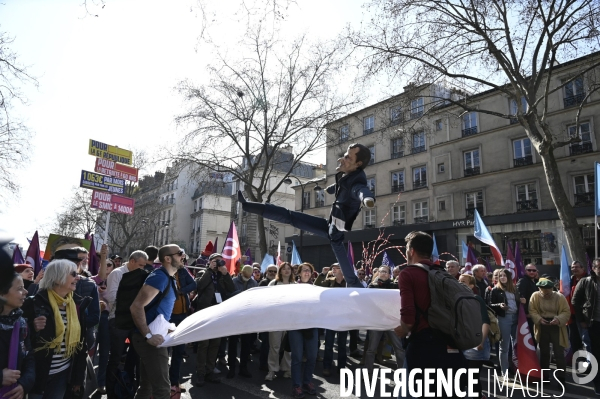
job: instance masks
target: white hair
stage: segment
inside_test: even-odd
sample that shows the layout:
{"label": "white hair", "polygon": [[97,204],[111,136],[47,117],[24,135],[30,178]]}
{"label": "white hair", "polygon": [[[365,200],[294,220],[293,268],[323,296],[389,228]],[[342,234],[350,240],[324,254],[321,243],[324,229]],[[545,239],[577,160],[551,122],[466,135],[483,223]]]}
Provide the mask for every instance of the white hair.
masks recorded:
{"label": "white hair", "polygon": [[39,284],[39,290],[46,290],[53,289],[57,285],[61,285],[66,283],[68,275],[72,272],[77,270],[77,265],[73,262],[69,260],[65,259],[58,259],[50,262],[45,269],[44,275],[42,279]]}
{"label": "white hair", "polygon": [[473,266],[472,269],[473,272],[481,269],[487,270],[485,266],[481,264],[477,264]]}
{"label": "white hair", "polygon": [[446,262],[446,267],[452,264],[457,266],[458,268],[460,265],[457,261],[451,260]]}

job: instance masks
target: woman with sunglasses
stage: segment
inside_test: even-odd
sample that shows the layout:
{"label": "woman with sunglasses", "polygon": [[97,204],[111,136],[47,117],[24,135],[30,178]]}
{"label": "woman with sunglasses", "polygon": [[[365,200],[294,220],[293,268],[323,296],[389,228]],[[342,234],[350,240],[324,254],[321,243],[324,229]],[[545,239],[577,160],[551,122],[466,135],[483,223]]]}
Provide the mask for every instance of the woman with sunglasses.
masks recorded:
{"label": "woman with sunglasses", "polygon": [[108,275],[114,270],[114,264],[112,260],[108,259],[108,248],[106,244],[103,244],[100,253],[100,268],[98,274],[91,278],[97,285],[99,296],[101,313],[96,340],[96,342],[99,347],[98,351],[99,355],[97,373],[96,371],[98,389],[98,393],[102,394],[106,394],[106,371],[109,358],[110,338],[110,332],[108,323],[109,311],[108,301],[105,296],[106,292]]}
{"label": "woman with sunglasses", "polygon": [[[291,374],[293,385],[292,397],[297,398],[303,398],[305,393],[312,395],[316,395],[316,390],[313,381],[313,373],[315,368],[319,346],[318,331],[317,327],[306,329],[289,331],[288,334],[291,351]],[[312,284],[312,277],[314,270],[313,264],[305,262],[298,266],[299,279],[298,284]],[[303,364],[303,356],[307,356],[304,365],[304,371],[302,370]]]}
{"label": "woman with sunglasses", "polygon": [[46,268],[44,278],[41,280],[38,293],[33,297],[27,298],[23,306],[24,314],[29,322],[29,328],[33,350],[35,358],[36,378],[35,384],[29,395],[29,399],[46,399],[63,398],[69,384],[74,396],[83,396],[83,387],[71,383],[75,381],[83,381],[86,370],[86,360],[87,354],[85,342],[86,333],[85,312],[91,301],[90,297],[83,298],[74,293],[79,277],[76,264],[69,260],[61,259],[50,262]]}
{"label": "woman with sunglasses", "polygon": [[519,309],[520,305],[525,303],[525,298],[521,298],[513,282],[511,270],[506,269],[501,269],[498,273],[498,282],[491,291],[489,304],[496,313],[501,332],[500,353],[500,364],[503,375],[509,370],[509,347],[513,342],[513,348],[516,341],[516,335],[518,320]]}

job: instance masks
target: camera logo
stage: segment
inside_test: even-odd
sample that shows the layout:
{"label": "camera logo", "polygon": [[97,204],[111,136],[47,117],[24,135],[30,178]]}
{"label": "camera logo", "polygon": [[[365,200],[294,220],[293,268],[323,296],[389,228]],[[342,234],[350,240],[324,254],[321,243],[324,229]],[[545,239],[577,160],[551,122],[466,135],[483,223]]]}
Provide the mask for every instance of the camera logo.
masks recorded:
{"label": "camera logo", "polygon": [[[572,376],[575,383],[583,385],[589,383],[594,379],[598,372],[598,362],[595,356],[585,350],[578,350],[573,354],[572,361]],[[578,362],[578,360],[583,358],[585,360],[589,361],[590,370],[589,374],[581,377],[577,374],[582,374],[586,371],[588,366],[586,361]]]}

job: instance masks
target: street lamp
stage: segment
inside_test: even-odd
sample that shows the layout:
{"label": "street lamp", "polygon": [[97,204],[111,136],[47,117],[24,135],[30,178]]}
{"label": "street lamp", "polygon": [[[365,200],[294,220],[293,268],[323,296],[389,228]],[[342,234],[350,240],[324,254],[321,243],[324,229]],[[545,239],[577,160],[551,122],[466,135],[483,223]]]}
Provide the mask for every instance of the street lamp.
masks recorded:
{"label": "street lamp", "polygon": [[[313,182],[309,181],[304,184],[301,183],[300,178],[299,180],[297,176],[291,175],[293,177],[297,180],[298,184],[301,188],[301,208],[300,212],[303,213],[304,211],[304,198],[305,188],[309,183]],[[302,258],[303,248],[303,230],[300,230],[300,258]],[[284,178],[283,182],[288,185],[292,184],[292,181],[289,177],[285,179]],[[315,192],[323,190],[322,189],[316,182],[313,191],[314,189]]]}

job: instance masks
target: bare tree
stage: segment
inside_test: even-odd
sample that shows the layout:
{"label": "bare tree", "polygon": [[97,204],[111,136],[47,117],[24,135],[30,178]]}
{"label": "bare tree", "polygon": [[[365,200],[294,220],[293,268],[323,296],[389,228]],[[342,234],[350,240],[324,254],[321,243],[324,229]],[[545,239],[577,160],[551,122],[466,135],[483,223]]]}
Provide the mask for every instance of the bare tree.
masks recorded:
{"label": "bare tree", "polygon": [[26,99],[21,90],[23,85],[30,84],[37,86],[37,80],[28,73],[25,67],[19,64],[17,56],[10,48],[13,41],[5,32],[0,32],[0,199],[9,194],[18,194],[19,185],[12,172],[18,167],[23,165],[28,160],[30,133],[25,124],[14,115],[14,107],[16,103],[26,104]]}
{"label": "bare tree", "polygon": [[81,188],[76,188],[72,197],[66,203],[58,214],[50,230],[52,233],[72,237],[82,237],[87,233],[93,233],[102,217],[103,211],[96,209],[90,207],[92,196],[92,190]]}
{"label": "bare tree", "polygon": [[[284,180],[306,155],[324,147],[326,140],[326,124],[344,115],[358,101],[342,94],[335,84],[345,65],[343,49],[335,43],[308,44],[304,37],[285,44],[269,36],[259,26],[240,47],[239,54],[249,49],[250,55],[242,58],[225,55],[215,48],[216,63],[208,68],[212,83],[198,87],[188,81],[181,83],[179,89],[190,105],[189,111],[177,118],[177,122],[190,130],[183,138],[172,158],[197,164],[199,170],[229,173],[244,184],[246,196],[253,201],[269,201]],[[258,223],[261,253],[267,253],[263,219],[259,216]],[[280,172],[278,183],[267,191],[269,179],[275,177],[275,171]],[[290,159],[282,155],[293,150],[294,157]]]}
{"label": "bare tree", "polygon": [[516,118],[523,127],[541,159],[552,198],[565,232],[570,254],[573,259],[585,259],[585,252],[576,217],[562,184],[554,152],[558,148],[581,141],[579,136],[571,137],[552,128],[549,119],[550,96],[567,86],[571,87],[583,77],[586,81],[586,95],[576,99],[580,105],[576,119],[578,124],[581,110],[589,96],[600,87],[597,76],[600,57],[594,53],[577,64],[577,71],[558,83],[555,75],[562,64],[575,58],[590,54],[599,49],[600,2],[596,0],[524,1],[491,0],[486,1],[422,0],[375,0],[370,4],[376,14],[364,30],[349,33],[350,41],[357,47],[365,51],[363,65],[367,74],[386,72],[393,77],[404,77],[417,85],[443,82],[460,92],[477,93],[492,89],[503,93],[518,104],[516,115],[510,115],[499,110],[477,108],[469,95],[450,96],[434,99],[456,105],[465,111],[475,111],[503,118]]}

